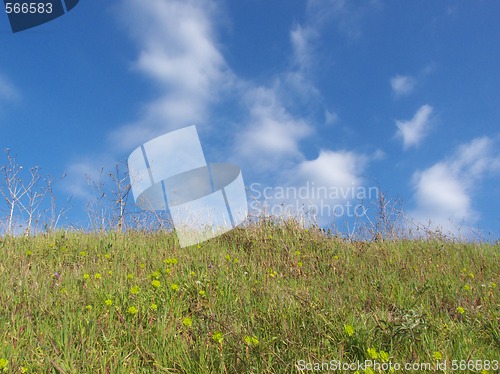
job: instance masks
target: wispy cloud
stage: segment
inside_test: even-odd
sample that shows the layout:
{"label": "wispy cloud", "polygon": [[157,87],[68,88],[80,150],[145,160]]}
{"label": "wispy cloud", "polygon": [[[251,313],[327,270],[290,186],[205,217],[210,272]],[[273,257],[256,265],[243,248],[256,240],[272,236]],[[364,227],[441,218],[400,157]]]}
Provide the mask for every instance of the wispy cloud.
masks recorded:
{"label": "wispy cloud", "polygon": [[[337,120],[339,115],[325,107],[322,96],[313,79],[318,66],[318,44],[324,30],[332,21],[338,24],[340,30],[351,37],[360,34],[360,21],[372,6],[359,8],[341,0],[308,0],[304,22],[291,26],[289,34],[292,51],[290,68],[276,75],[276,80],[267,86],[254,87],[244,94],[245,103],[249,110],[250,116],[244,131],[237,138],[237,151],[251,161],[253,165],[267,165],[258,168],[282,170],[284,161],[289,168],[302,163],[307,158],[300,152],[300,143],[314,133],[317,123],[295,115],[297,107],[305,106],[308,113],[319,110],[318,117],[323,115],[324,121],[321,125],[333,125]],[[326,150],[321,159],[328,156],[330,151]],[[323,173],[329,173],[326,169]]]}
{"label": "wispy cloud", "polygon": [[403,141],[404,150],[412,147],[417,147],[422,141],[428,133],[429,131],[431,116],[433,109],[430,105],[424,105],[420,107],[411,120],[403,121],[396,120],[397,131],[396,136],[401,137]]}
{"label": "wispy cloud", "polygon": [[406,96],[412,93],[417,83],[417,81],[414,77],[408,76],[397,75],[390,79],[390,83],[394,96],[399,97]]}
{"label": "wispy cloud", "polygon": [[325,115],[325,124],[327,125],[331,125],[335,124],[338,120],[338,115],[336,112],[328,110],[325,110],[324,117]]}
{"label": "wispy cloud", "polygon": [[[276,75],[272,81],[267,85],[256,86],[247,82],[243,85],[244,89],[241,95],[244,101],[243,105],[247,108],[249,115],[244,129],[236,138],[235,150],[241,157],[250,163],[252,169],[264,171],[279,170],[283,169],[283,162],[288,167],[292,167],[305,158],[299,149],[299,143],[314,133],[314,125],[305,119],[293,114],[291,108],[308,107],[308,113],[321,107],[322,98],[320,93],[310,76],[316,64],[316,54],[315,45],[321,31],[321,25],[315,22],[307,15],[305,23],[292,26],[289,32],[290,42],[292,49],[289,67]],[[333,122],[333,113],[328,119]]]}
{"label": "wispy cloud", "polygon": [[126,148],[165,132],[191,124],[205,122],[210,106],[225,87],[231,84],[233,76],[217,46],[215,26],[213,20],[218,11],[214,2],[210,1],[153,0],[145,2],[137,0],[124,0],[122,9],[124,21],[138,45],[139,54],[134,67],[152,79],[162,92],[156,100],[145,105],[144,115],[135,122],[118,129],[112,134],[112,140]]}
{"label": "wispy cloud", "polygon": [[412,75],[403,75],[397,74],[388,80],[391,87],[393,96],[395,98],[399,98],[410,95],[419,87],[425,84],[428,78],[428,76],[435,72],[436,68],[436,64],[432,62],[425,66],[418,72]]}
{"label": "wispy cloud", "polygon": [[313,60],[313,45],[318,36],[318,30],[311,26],[307,25],[305,26],[297,25],[291,29],[290,34],[290,38],[292,46],[294,62],[300,70],[305,70],[311,67]]}
{"label": "wispy cloud", "polygon": [[424,225],[430,223],[432,227],[444,229],[448,233],[456,234],[460,228],[464,230],[470,229],[479,219],[479,214],[473,209],[473,191],[479,188],[482,180],[489,174],[498,174],[500,170],[500,156],[494,151],[498,145],[496,141],[487,137],[477,138],[466,144],[461,145],[451,157],[437,163],[425,170],[415,172],[412,179],[412,183],[415,193],[416,208],[410,214],[417,222]]}
{"label": "wispy cloud", "polygon": [[363,20],[381,6],[381,3],[377,0],[368,1],[361,4],[357,2],[342,0],[308,0],[307,5],[307,9],[309,17],[315,20],[315,23],[321,26],[334,20],[340,33],[352,39],[358,39],[362,34],[362,26]]}
{"label": "wispy cloud", "polygon": [[313,133],[313,128],[303,120],[292,116],[283,106],[274,90],[260,87],[248,92],[246,96],[246,101],[250,111],[249,123],[237,138],[237,151],[244,157],[260,169],[266,169],[273,168],[280,169],[280,163],[285,159],[301,159],[302,155],[299,150],[298,143],[306,137]]}
{"label": "wispy cloud", "polygon": [[19,99],[20,95],[19,91],[18,90],[4,75],[0,74],[0,100],[11,101]]}
{"label": "wispy cloud", "polygon": [[474,181],[482,178],[489,173],[496,173],[500,171],[500,155],[497,153],[500,146],[498,139],[484,136],[475,139],[469,143],[460,145],[454,156],[449,162],[451,170],[457,174],[462,174],[463,177],[468,176],[468,178],[464,178],[465,183],[471,183]]}

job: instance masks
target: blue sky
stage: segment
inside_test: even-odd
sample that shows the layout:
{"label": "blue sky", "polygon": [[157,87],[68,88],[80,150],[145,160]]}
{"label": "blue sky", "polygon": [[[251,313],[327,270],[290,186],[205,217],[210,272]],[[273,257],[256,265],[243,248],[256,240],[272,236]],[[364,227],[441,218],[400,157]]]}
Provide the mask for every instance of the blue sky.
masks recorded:
{"label": "blue sky", "polygon": [[[105,2],[86,0],[65,15],[39,27],[13,34],[6,15],[0,18],[0,148],[10,148],[24,166],[40,165],[44,172],[56,176],[66,171],[69,175],[56,188],[61,201],[72,195],[70,217],[85,217],[84,207],[91,194],[85,177],[128,157],[131,151],[144,142],[176,129],[196,123],[208,162],[233,162],[241,167],[246,184],[256,195],[267,186],[271,204],[297,203],[291,188],[305,187],[307,192],[297,205],[346,207],[350,199],[313,196],[322,186],[330,191],[358,191],[376,186],[392,200],[404,199],[403,209],[412,226],[430,223],[452,233],[481,232],[485,238],[500,238],[500,73],[497,65],[500,60],[500,4],[496,1],[350,1],[332,0],[284,1],[120,0]],[[323,225],[341,217],[325,214],[318,218]],[[375,201],[365,201],[373,214]],[[286,197],[280,192],[289,186]]]}

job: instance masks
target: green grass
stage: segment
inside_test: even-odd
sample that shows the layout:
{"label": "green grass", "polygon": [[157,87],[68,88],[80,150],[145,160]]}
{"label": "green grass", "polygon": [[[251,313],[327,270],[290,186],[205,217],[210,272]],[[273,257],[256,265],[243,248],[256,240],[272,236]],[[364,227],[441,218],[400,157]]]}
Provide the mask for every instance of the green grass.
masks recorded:
{"label": "green grass", "polygon": [[290,222],[283,224],[264,224],[235,230],[197,246],[181,249],[173,234],[140,232],[97,234],[62,232],[37,236],[0,239],[0,365],[6,372],[67,373],[298,373],[301,364],[328,362],[333,359],[348,363],[374,358],[379,362],[408,363],[446,361],[449,373],[453,360],[498,360],[500,349],[499,263],[500,246],[491,244],[470,244],[432,240],[353,242],[326,237],[314,229],[305,230]]}

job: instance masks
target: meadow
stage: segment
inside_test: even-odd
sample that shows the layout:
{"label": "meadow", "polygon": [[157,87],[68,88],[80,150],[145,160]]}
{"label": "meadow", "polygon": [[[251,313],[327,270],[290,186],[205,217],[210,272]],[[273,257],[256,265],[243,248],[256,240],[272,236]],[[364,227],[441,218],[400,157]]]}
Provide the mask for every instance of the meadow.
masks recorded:
{"label": "meadow", "polygon": [[[305,229],[292,220],[279,223],[268,221],[235,230],[196,246],[180,248],[174,233],[142,231],[91,233],[60,231],[27,237],[4,236],[0,241],[0,372],[17,373],[216,373],[409,372],[402,365],[413,365],[412,372],[466,372],[493,373],[498,370],[500,355],[500,307],[499,303],[500,245],[495,243],[465,243],[437,238],[355,241],[329,235],[314,227]],[[365,361],[376,367],[355,367],[351,364]],[[416,365],[432,364],[431,368]]]}

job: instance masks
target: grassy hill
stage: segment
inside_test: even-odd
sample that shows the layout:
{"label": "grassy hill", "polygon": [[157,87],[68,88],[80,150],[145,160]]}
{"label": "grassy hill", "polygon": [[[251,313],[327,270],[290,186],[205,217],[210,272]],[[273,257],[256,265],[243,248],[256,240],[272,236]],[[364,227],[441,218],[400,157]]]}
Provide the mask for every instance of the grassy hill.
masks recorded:
{"label": "grassy hill", "polygon": [[[197,246],[181,249],[172,233],[139,232],[96,234],[73,232],[59,232],[31,237],[7,237],[0,239],[0,371],[16,373],[281,373],[334,371],[342,364],[345,372],[390,372],[390,367],[409,372],[399,365],[432,363],[431,372],[460,372],[473,364],[476,372],[495,372],[500,357],[499,304],[500,246],[496,244],[470,244],[439,240],[412,240],[353,242],[325,235],[318,229],[304,229],[291,221],[279,224],[267,222],[233,231]],[[376,368],[353,367],[366,361]],[[424,372],[425,367],[413,372]]]}

